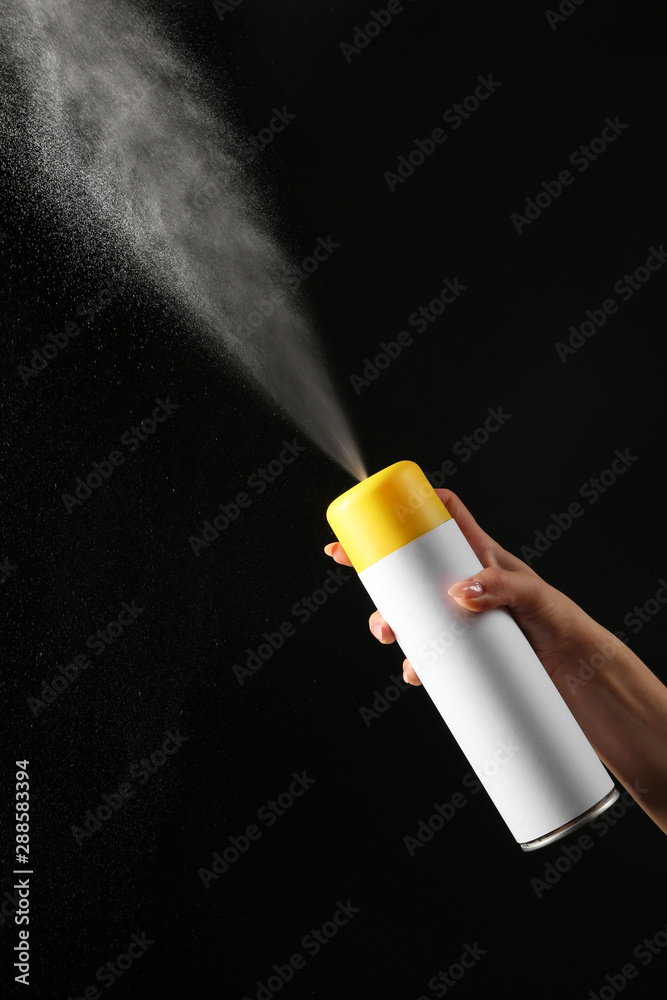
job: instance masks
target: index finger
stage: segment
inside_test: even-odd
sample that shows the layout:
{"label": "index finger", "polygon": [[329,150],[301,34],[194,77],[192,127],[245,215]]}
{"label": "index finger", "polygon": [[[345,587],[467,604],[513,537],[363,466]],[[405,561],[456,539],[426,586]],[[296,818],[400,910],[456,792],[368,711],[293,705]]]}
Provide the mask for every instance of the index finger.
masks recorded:
{"label": "index finger", "polygon": [[351,567],[352,564],[344,550],[342,545],[338,542],[334,542],[332,543],[328,543],[324,548],[325,553],[333,558],[338,563]]}
{"label": "index finger", "polygon": [[480,561],[485,565],[485,555],[491,547],[499,547],[497,542],[478,525],[473,516],[457,495],[449,489],[435,489],[436,493],[458,525]]}

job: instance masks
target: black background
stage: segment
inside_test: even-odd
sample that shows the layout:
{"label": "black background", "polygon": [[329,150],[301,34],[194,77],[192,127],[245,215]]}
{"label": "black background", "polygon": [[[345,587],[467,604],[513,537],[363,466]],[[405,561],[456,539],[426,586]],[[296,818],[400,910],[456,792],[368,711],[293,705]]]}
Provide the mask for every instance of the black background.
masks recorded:
{"label": "black background", "polygon": [[[287,998],[435,997],[427,982],[477,942],[486,953],[447,996],[588,997],[630,961],[640,972],[623,990],[627,998],[662,996],[667,954],[642,967],[632,949],[667,925],[664,835],[638,807],[618,808],[605,834],[588,829],[595,846],[539,899],[532,884],[575,838],[523,855],[484,792],[476,796],[412,858],[402,840],[463,785],[469,767],[425,693],[411,688],[367,727],[360,714],[400,671],[402,654],[379,645],[367,631],[368,597],[353,576],[241,687],[232,671],[326,578],[326,505],[353,482],[311,445],[214,543],[195,557],[187,538],[277,455],[296,430],[185,330],[176,313],[133,276],[75,343],[26,386],[16,370],[120,265],[99,248],[93,226],[82,240],[5,158],[2,220],[5,442],[2,557],[17,567],[2,585],[8,643],[3,674],[3,891],[12,887],[13,760],[30,758],[33,866],[30,932],[34,997],[78,997],[137,932],[155,942],[112,987],[114,997],[158,995],[248,997],[297,951],[307,962],[279,992]],[[370,4],[246,0],[222,20],[208,2],[155,4],[164,25],[251,136],[283,105],[297,116],[263,153],[255,169],[278,236],[297,262],[329,234],[342,245],[304,288],[370,472],[407,457],[432,473],[500,405],[512,418],[447,480],[485,529],[516,554],[624,450],[638,459],[533,566],[613,632],[665,577],[663,308],[665,275],[660,271],[564,364],[553,346],[612,295],[615,280],[639,267],[667,236],[662,34],[645,5],[588,0],[552,30],[540,4],[408,2],[387,28],[348,63],[339,49],[369,17]],[[165,396],[180,408],[81,508],[67,514],[60,497]],[[468,286],[465,293],[358,396],[349,381],[449,277]],[[132,599],[146,608],[133,626],[35,718],[27,701]],[[502,86],[392,194],[383,176],[489,73]],[[629,128],[520,235],[510,218],[616,115]],[[131,766],[160,747],[168,729],[189,739],[96,833],[78,845],[71,831],[129,776]],[[263,836],[206,890],[197,871],[255,821]],[[270,829],[255,815],[304,769],[316,782]],[[663,680],[664,611],[629,639],[633,648]],[[360,912],[314,957],[300,940],[349,899]],[[11,987],[16,926],[7,914],[0,928],[0,966]]]}

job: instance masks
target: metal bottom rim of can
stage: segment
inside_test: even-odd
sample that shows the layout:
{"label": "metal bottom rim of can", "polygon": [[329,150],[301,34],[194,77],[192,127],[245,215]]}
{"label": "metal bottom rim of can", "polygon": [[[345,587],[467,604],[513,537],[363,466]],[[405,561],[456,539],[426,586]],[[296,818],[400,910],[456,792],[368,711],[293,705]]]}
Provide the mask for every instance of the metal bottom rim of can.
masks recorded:
{"label": "metal bottom rim of can", "polygon": [[591,808],[555,830],[530,842],[520,844],[522,851],[529,852],[541,848],[567,835],[585,825],[616,802],[620,795],[618,788],[614,787],[607,795]]}

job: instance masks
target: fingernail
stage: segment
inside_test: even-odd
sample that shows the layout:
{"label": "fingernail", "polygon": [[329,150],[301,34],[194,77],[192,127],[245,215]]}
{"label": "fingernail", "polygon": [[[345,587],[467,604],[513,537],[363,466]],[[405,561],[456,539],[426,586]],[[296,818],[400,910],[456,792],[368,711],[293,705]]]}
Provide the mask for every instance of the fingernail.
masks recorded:
{"label": "fingernail", "polygon": [[372,633],[379,641],[384,642],[387,637],[387,630],[385,625],[381,622],[376,622],[371,628]]}
{"label": "fingernail", "polygon": [[407,670],[406,668],[403,672],[403,679],[406,684],[408,684],[410,683],[408,679]]}
{"label": "fingernail", "polygon": [[328,543],[324,548],[324,552],[329,556],[333,555],[332,554],[333,547],[335,543]]}
{"label": "fingernail", "polygon": [[448,594],[455,598],[461,598],[474,599],[480,596],[484,593],[484,586],[477,580],[472,578],[455,583],[448,591]]}

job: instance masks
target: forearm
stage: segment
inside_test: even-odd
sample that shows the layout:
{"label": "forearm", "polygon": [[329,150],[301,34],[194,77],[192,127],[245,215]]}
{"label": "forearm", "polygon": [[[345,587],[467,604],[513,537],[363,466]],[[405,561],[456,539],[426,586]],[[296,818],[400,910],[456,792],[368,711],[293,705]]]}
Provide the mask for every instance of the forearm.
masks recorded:
{"label": "forearm", "polygon": [[611,633],[596,623],[596,628],[587,635],[552,675],[552,679],[587,737],[605,765],[663,831],[667,834],[667,688],[635,654]]}

